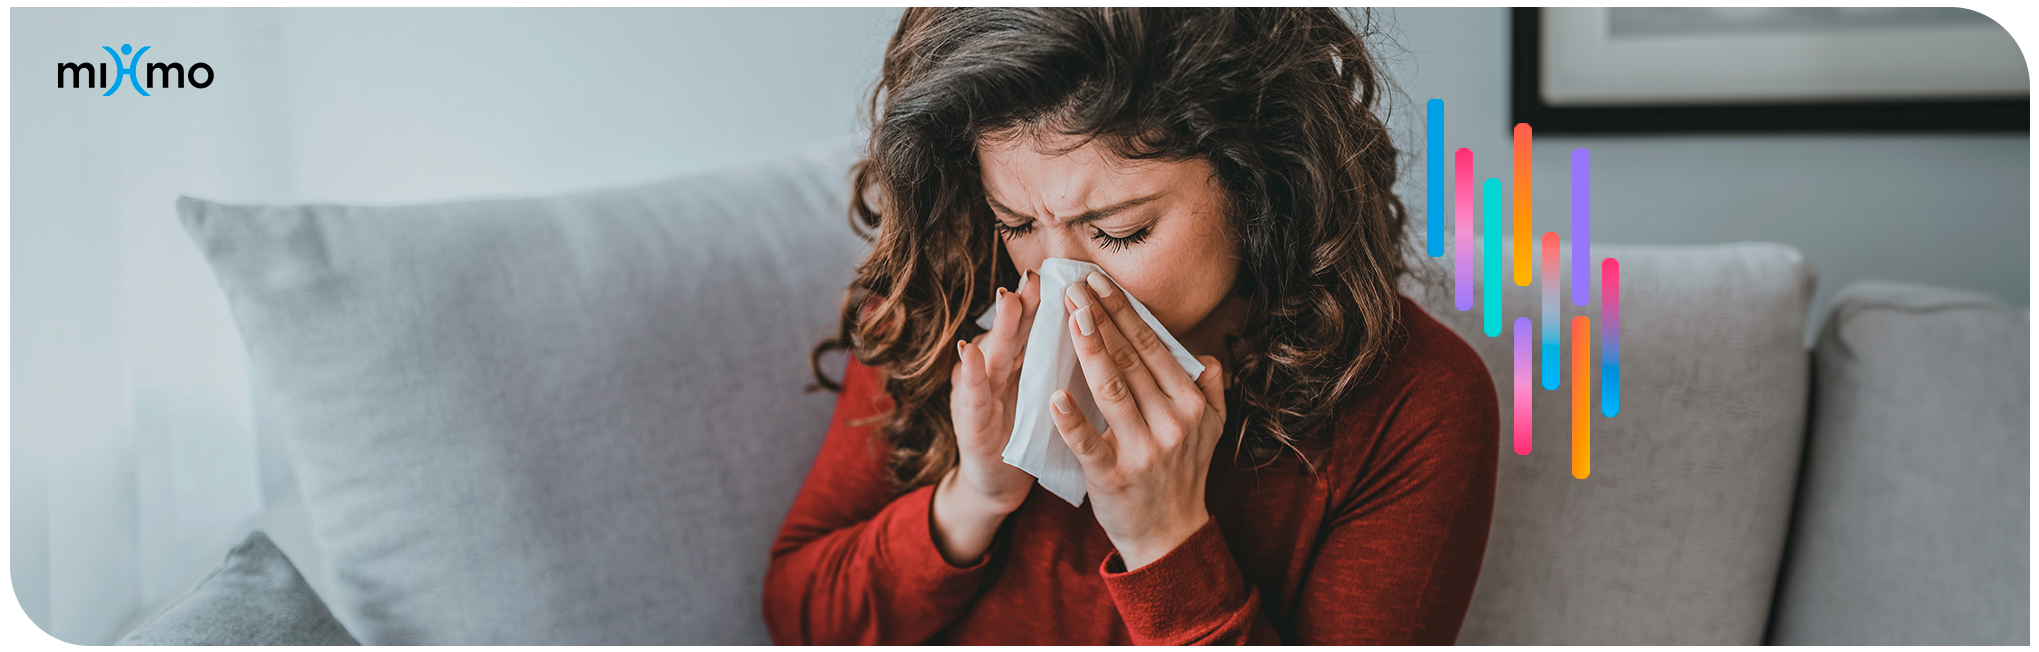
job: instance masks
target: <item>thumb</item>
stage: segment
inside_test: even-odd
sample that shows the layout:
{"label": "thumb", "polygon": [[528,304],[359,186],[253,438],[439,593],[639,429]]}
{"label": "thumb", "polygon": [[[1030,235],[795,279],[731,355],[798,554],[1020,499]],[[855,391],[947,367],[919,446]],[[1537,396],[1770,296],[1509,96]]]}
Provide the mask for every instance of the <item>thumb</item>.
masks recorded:
{"label": "thumb", "polygon": [[1206,401],[1222,419],[1226,414],[1226,401],[1224,395],[1225,378],[1222,366],[1214,356],[1202,355],[1195,358],[1206,367],[1196,379],[1195,383],[1202,392]]}

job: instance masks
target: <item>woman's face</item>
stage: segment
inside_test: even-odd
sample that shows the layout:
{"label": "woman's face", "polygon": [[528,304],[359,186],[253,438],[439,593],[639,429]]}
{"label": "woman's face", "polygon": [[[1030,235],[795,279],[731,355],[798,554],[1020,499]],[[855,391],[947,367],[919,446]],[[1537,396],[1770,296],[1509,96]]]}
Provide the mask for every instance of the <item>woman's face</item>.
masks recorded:
{"label": "woman's face", "polygon": [[[1145,306],[1162,325],[1179,338],[1199,327],[1227,297],[1239,270],[1238,246],[1225,220],[1225,195],[1204,159],[1174,162],[1117,159],[1095,141],[1059,157],[1038,152],[1034,142],[1023,138],[981,139],[978,150],[984,186],[1006,249],[1019,271],[1036,270],[1045,258],[1062,258],[1095,263]],[[1057,148],[1075,142],[1074,137],[1048,136],[1047,145]]]}

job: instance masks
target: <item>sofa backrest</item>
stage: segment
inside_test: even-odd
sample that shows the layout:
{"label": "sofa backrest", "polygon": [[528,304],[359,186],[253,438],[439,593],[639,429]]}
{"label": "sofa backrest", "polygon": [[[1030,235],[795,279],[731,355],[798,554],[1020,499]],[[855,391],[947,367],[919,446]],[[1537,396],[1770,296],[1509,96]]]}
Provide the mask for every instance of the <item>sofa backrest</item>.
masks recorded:
{"label": "sofa backrest", "polygon": [[806,392],[809,350],[832,327],[861,243],[847,228],[845,173],[853,150],[832,146],[765,165],[692,176],[640,187],[541,198],[398,206],[236,206],[185,198],[178,207],[185,226],[214,268],[277,418],[327,572],[323,597],[351,633],[367,644],[737,644],[769,642],[761,620],[761,590],[768,546],[818,447],[834,395]]}
{"label": "sofa backrest", "polygon": [[[638,187],[545,198],[398,206],[235,206],[186,198],[178,211],[226,291],[259,378],[266,382],[327,570],[325,600],[363,643],[765,643],[760,594],[768,544],[815,456],[834,395],[805,392],[810,346],[833,329],[844,285],[864,246],[846,226],[848,146],[834,146],[764,165]],[[1593,418],[1592,475],[1571,477],[1566,389],[1534,391],[1536,449],[1517,457],[1504,430],[1495,523],[1462,643],[1758,643],[1784,536],[1804,417],[1807,361],[1800,337],[1814,276],[1797,252],[1781,245],[1748,243],[1699,247],[1595,246],[1623,264],[1621,414]],[[1413,283],[1407,292],[1475,346],[1494,373],[1505,416],[1512,413],[1512,337],[1486,338],[1476,315]],[[1505,314],[1536,318],[1535,288],[1508,287]],[[1599,314],[1595,307],[1564,306],[1562,316]]]}
{"label": "sofa backrest", "polygon": [[[1591,244],[1591,300],[1586,307],[1572,304],[1571,242],[1560,248],[1558,390],[1541,388],[1546,355],[1535,349],[1530,379],[1533,434],[1529,455],[1515,453],[1515,318],[1530,318],[1532,346],[1541,344],[1543,277],[1524,287],[1504,278],[1502,332],[1486,336],[1481,309],[1458,311],[1449,283],[1406,283],[1406,293],[1472,345],[1492,372],[1503,415],[1494,520],[1473,600],[1458,644],[1761,644],[1788,525],[1805,424],[1809,359],[1803,333],[1817,275],[1796,249],[1781,244],[1747,242],[1696,246]],[[1589,475],[1573,477],[1573,327],[1575,315],[1590,319]],[[1612,418],[1601,414],[1607,337],[1600,269],[1608,257],[1619,264],[1618,409]],[[1435,277],[1445,278],[1450,256],[1422,261]]]}

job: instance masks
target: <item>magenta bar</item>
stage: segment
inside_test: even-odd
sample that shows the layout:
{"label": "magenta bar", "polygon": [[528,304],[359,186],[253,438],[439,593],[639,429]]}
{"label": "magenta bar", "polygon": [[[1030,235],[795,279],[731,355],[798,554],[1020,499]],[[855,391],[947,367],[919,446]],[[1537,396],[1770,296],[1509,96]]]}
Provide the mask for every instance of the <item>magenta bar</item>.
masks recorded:
{"label": "magenta bar", "polygon": [[1476,256],[1473,247],[1476,239],[1474,233],[1474,203],[1477,196],[1473,176],[1473,152],[1468,148],[1459,148],[1455,154],[1455,174],[1454,291],[1455,307],[1461,311],[1471,310],[1474,305],[1472,284],[1476,274],[1471,268]]}
{"label": "magenta bar", "polygon": [[1514,411],[1514,449],[1517,455],[1529,455],[1532,447],[1532,375],[1532,321],[1526,317],[1519,317],[1513,322],[1514,338],[1514,359],[1513,374],[1514,384],[1513,403]]}

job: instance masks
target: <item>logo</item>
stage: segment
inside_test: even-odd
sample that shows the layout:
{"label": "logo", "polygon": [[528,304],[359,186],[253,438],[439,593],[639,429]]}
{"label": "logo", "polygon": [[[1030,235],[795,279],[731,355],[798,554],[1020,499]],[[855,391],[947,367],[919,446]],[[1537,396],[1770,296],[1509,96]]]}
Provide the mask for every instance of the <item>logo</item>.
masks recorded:
{"label": "logo", "polygon": [[71,88],[109,89],[101,96],[111,96],[120,89],[124,81],[137,93],[143,96],[152,95],[144,88],[157,88],[159,75],[163,88],[169,88],[173,79],[177,88],[185,88],[188,83],[191,88],[204,89],[212,85],[215,78],[214,69],[204,62],[193,63],[188,68],[180,63],[150,63],[143,67],[141,57],[151,49],[145,45],[138,50],[124,43],[117,52],[111,46],[100,46],[114,59],[114,68],[110,76],[105,63],[98,63],[96,69],[92,63],[60,63],[57,67],[57,88],[65,88],[67,76]]}

